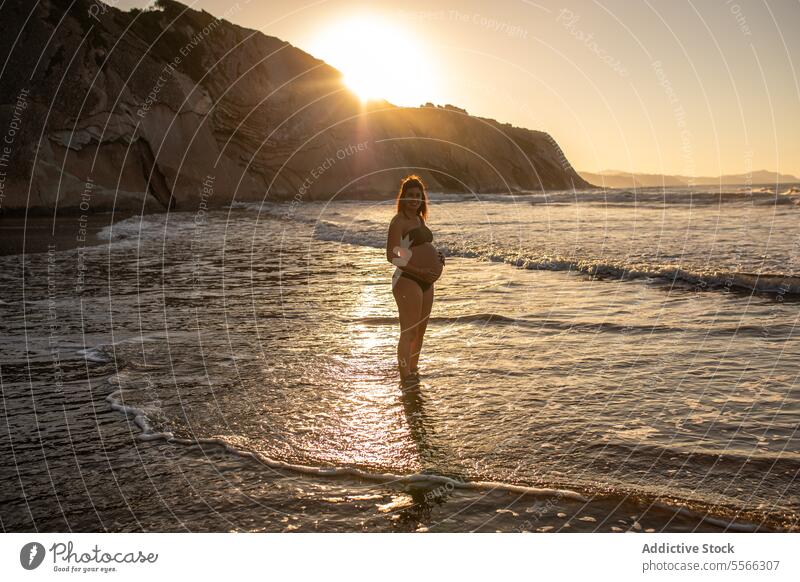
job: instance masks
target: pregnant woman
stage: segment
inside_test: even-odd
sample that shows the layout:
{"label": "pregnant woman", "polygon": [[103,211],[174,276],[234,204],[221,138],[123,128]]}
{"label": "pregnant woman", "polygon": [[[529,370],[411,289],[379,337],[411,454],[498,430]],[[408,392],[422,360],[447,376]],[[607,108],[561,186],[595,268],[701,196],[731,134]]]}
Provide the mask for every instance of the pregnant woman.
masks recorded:
{"label": "pregnant woman", "polygon": [[433,284],[440,276],[445,262],[444,257],[432,244],[433,235],[425,223],[428,213],[428,196],[422,179],[414,174],[403,179],[397,199],[397,212],[390,223],[386,246],[387,260],[397,267],[392,280],[393,294],[398,307],[401,332],[397,348],[398,366],[404,388],[419,385],[418,362],[424,336],[431,310],[434,296]]}

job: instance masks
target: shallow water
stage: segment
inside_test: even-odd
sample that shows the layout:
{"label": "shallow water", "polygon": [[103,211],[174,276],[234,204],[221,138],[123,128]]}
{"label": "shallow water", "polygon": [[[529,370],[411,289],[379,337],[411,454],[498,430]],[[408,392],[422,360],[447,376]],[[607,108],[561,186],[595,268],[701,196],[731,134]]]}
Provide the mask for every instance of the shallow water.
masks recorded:
{"label": "shallow water", "polygon": [[[797,206],[769,196],[695,194],[665,201],[652,192],[645,196],[587,194],[578,204],[569,193],[517,198],[435,196],[429,221],[437,244],[450,254],[437,295],[420,364],[424,382],[418,394],[401,398],[394,359],[398,327],[383,246],[390,203],[304,203],[288,214],[286,205],[248,205],[198,216],[185,213],[129,219],[108,229],[108,245],[24,257],[16,256],[1,258],[3,334],[2,378],[8,436],[4,457],[2,522],[5,529],[218,530],[525,530],[564,531],[782,529],[796,527],[800,506],[796,483],[800,463],[797,304],[795,295]],[[755,295],[742,287],[752,273],[773,276]],[[76,289],[78,258],[85,267],[80,293]]]}

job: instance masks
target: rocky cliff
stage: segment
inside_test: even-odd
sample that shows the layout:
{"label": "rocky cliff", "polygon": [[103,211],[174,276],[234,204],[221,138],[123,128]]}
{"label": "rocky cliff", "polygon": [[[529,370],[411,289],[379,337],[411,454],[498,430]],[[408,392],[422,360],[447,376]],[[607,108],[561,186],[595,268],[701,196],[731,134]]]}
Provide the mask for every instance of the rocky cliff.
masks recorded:
{"label": "rocky cliff", "polygon": [[170,0],[160,1],[156,10],[123,12],[97,1],[43,0],[37,3],[10,2],[0,9],[5,34],[0,39],[0,55],[8,61],[0,75],[0,210],[73,208],[81,210],[195,208],[201,202],[210,206],[268,198],[393,197],[400,178],[411,170],[422,174],[433,191],[509,192],[587,187],[550,135],[472,116],[455,107],[404,108],[373,101],[366,107],[342,85],[340,72],[288,43],[245,28]]}

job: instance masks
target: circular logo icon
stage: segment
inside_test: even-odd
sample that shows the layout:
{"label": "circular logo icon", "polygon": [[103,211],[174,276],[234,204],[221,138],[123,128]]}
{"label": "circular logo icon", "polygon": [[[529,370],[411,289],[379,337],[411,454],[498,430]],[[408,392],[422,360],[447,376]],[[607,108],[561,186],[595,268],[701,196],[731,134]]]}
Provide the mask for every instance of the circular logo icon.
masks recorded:
{"label": "circular logo icon", "polygon": [[23,546],[20,553],[20,562],[23,568],[27,570],[32,570],[38,567],[44,559],[45,555],[45,549],[43,545],[37,542],[30,542]]}

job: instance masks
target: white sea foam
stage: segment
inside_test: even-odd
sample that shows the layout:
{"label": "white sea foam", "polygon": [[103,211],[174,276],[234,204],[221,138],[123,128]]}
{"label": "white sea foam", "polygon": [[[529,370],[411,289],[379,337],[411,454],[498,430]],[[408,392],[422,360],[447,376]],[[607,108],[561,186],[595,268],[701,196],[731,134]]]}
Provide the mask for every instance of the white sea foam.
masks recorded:
{"label": "white sea foam", "polygon": [[150,234],[164,231],[168,214],[151,214],[153,215],[134,216],[111,224],[101,229],[96,235],[98,239],[110,241],[116,241],[134,238],[134,239],[143,238]]}
{"label": "white sea foam", "polygon": [[[521,494],[564,498],[582,502],[588,501],[581,493],[567,489],[529,486],[489,481],[466,481],[441,475],[422,473],[407,475],[371,472],[351,467],[325,467],[296,464],[274,459],[262,454],[232,445],[223,438],[209,438],[189,439],[176,437],[171,431],[155,431],[145,410],[139,407],[124,404],[123,390],[118,388],[105,398],[113,409],[133,418],[134,422],[141,430],[138,438],[144,441],[163,440],[176,444],[193,446],[200,445],[217,445],[240,457],[254,460],[270,468],[323,477],[349,477],[383,483],[427,483],[460,489],[475,490],[498,490]],[[113,386],[117,384],[113,378],[108,383]]]}
{"label": "white sea foam", "polygon": [[[371,482],[393,484],[414,484],[433,488],[439,486],[451,489],[483,491],[497,491],[541,497],[564,499],[585,503],[592,501],[578,491],[562,488],[529,486],[493,481],[467,481],[446,476],[428,473],[403,474],[371,472],[351,467],[326,467],[306,465],[281,461],[257,452],[234,446],[223,438],[209,438],[189,439],[177,437],[170,431],[157,431],[153,429],[144,409],[122,403],[122,390],[118,389],[105,397],[113,409],[133,418],[135,423],[140,429],[139,439],[145,441],[163,440],[172,444],[188,446],[216,445],[241,458],[252,460],[271,469],[320,477],[347,477]],[[758,531],[759,525],[743,522],[737,522],[720,518],[706,514],[699,517],[703,521],[733,531],[747,532]],[[662,502],[654,502],[653,505],[691,517],[699,516],[685,507],[669,505]]]}
{"label": "white sea foam", "polygon": [[[755,532],[759,531],[759,525],[750,523],[727,520],[711,516],[706,514],[703,518],[703,521],[716,525],[730,531],[747,532]],[[674,511],[680,515],[694,516],[693,512],[687,508],[671,506],[663,503],[653,503],[654,506],[670,511]]]}
{"label": "white sea foam", "polygon": [[187,212],[176,213],[172,212],[132,216],[104,227],[96,235],[98,239],[113,242],[121,242],[126,241],[139,243],[144,240],[156,238],[174,238],[190,233],[195,227],[194,219],[196,214]]}
{"label": "white sea foam", "polygon": [[[695,271],[672,266],[641,263],[630,263],[548,256],[520,256],[519,249],[504,249],[499,245],[483,247],[449,242],[436,245],[448,256],[457,256],[506,263],[523,269],[576,272],[591,276],[618,280],[655,279],[670,283],[677,283],[696,287],[701,290],[734,290],[791,296],[800,295],[800,276],[780,273],[749,273],[730,271]],[[315,226],[315,237],[320,240],[332,241],[376,248],[382,248],[384,244],[383,232],[376,228],[353,231],[328,222],[318,221]]]}
{"label": "white sea foam", "polygon": [[267,211],[265,210],[275,205],[266,201],[260,202],[253,202],[233,201],[226,208],[237,210]]}
{"label": "white sea foam", "polygon": [[105,363],[113,361],[104,348],[100,347],[95,347],[79,350],[78,354],[83,356],[87,361],[99,363]]}

